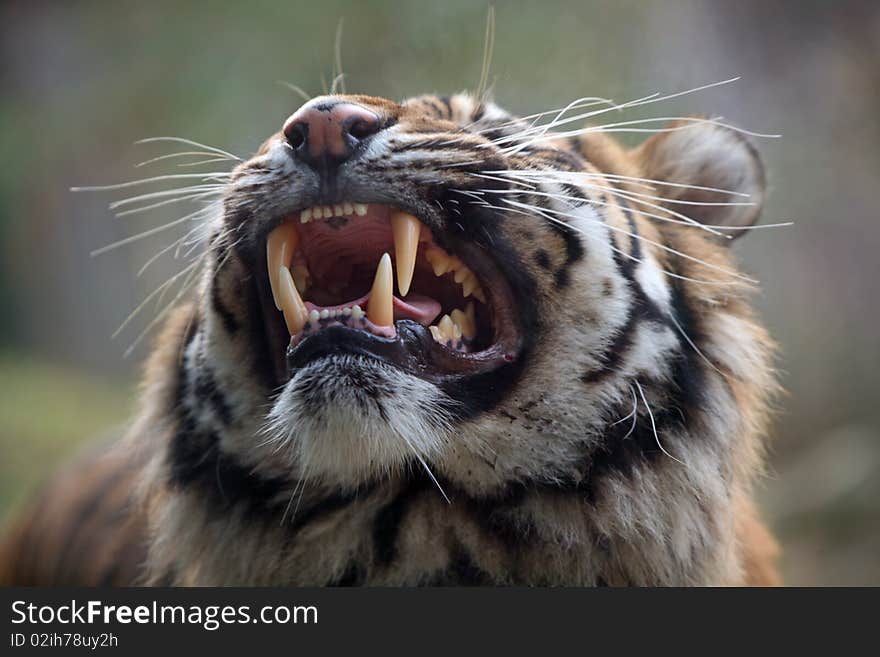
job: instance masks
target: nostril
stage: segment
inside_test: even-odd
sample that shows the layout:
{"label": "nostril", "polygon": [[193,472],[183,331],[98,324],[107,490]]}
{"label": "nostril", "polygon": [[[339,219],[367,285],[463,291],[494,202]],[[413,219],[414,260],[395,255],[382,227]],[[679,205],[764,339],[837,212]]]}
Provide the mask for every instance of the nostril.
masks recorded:
{"label": "nostril", "polygon": [[360,141],[378,132],[378,120],[371,117],[369,118],[357,118],[347,127],[347,131],[351,136]]}
{"label": "nostril", "polygon": [[294,122],[284,126],[283,132],[288,143],[292,148],[297,149],[305,143],[307,136],[307,124],[300,122]]}

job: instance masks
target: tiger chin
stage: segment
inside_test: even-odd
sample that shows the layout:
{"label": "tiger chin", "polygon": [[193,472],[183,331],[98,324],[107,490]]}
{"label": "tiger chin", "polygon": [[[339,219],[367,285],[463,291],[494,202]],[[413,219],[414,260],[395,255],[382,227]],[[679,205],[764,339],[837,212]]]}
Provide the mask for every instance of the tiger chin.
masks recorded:
{"label": "tiger chin", "polygon": [[208,221],[207,261],[197,293],[168,321],[147,365],[140,412],[125,436],[62,473],[7,532],[0,563],[5,584],[275,585],[530,585],[620,586],[776,584],[776,546],[755,511],[751,490],[762,465],[763,434],[774,392],[773,344],[749,308],[752,281],[735,267],[728,244],[757,220],[766,187],[758,154],[736,129],[698,118],[682,120],[628,150],[599,129],[552,132],[467,95],[418,97],[401,103],[362,95],[330,95],[308,101],[226,179],[221,210]]}

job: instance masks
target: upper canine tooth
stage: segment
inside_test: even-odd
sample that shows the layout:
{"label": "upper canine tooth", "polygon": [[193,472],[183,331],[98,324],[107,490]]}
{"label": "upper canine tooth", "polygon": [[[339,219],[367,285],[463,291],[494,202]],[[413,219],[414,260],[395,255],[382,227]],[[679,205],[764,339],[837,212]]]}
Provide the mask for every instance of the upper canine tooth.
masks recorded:
{"label": "upper canine tooth", "polygon": [[401,296],[407,296],[412,280],[416,261],[421,223],[417,218],[410,214],[397,210],[393,210],[390,218],[395,250],[398,286]]}
{"label": "upper canine tooth", "polygon": [[278,272],[279,290],[278,290],[281,307],[289,333],[293,336],[300,332],[307,320],[307,313],[306,308],[295,287],[290,271],[285,267],[279,267]]}
{"label": "upper canine tooth", "polygon": [[277,309],[281,310],[278,291],[279,285],[278,274],[279,268],[288,268],[291,262],[293,254],[299,243],[299,235],[295,224],[291,222],[285,222],[271,232],[267,240],[267,267],[273,299]]}
{"label": "upper canine tooth", "polygon": [[391,259],[388,253],[384,253],[379,262],[373,284],[367,304],[367,318],[374,324],[381,326],[391,326],[393,322],[393,275]]}
{"label": "upper canine tooth", "polygon": [[364,216],[367,214],[368,208],[367,204],[353,203],[353,208],[355,212],[358,216]]}

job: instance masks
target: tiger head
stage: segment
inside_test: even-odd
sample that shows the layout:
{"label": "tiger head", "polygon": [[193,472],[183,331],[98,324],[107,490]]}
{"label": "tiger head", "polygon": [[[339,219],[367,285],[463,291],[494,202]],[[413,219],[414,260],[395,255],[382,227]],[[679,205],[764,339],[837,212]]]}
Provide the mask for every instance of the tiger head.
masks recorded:
{"label": "tiger head", "polygon": [[746,298],[752,282],[732,264],[728,242],[756,221],[764,194],[764,176],[757,153],[739,131],[707,119],[682,119],[629,151],[610,138],[606,126],[583,127],[583,119],[601,115],[603,107],[586,100],[577,123],[516,118],[493,104],[464,95],[419,97],[399,103],[360,94],[316,97],[295,111],[253,157],[234,168],[223,191],[222,212],[214,219],[198,309],[177,327],[184,343],[173,398],[175,433],[169,456],[178,483],[204,478],[207,488],[216,489],[218,473],[228,475],[222,495],[231,496],[245,483],[269,505],[285,506],[301,481],[311,490],[353,491],[387,480],[426,475],[446,494],[493,495],[524,485],[572,485],[612,504],[635,503],[608,493],[633,476],[655,494],[666,480],[683,490],[700,489],[704,499],[723,499],[746,482],[756,461],[766,398],[772,384],[769,340],[753,319]]}

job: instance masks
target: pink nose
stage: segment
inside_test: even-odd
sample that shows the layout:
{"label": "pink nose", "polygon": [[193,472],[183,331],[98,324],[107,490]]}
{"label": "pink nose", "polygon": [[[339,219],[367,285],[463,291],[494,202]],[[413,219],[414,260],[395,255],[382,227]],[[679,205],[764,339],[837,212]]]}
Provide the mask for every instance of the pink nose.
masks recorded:
{"label": "pink nose", "polygon": [[306,104],[289,117],[283,126],[283,132],[291,147],[306,160],[316,161],[330,159],[338,162],[347,159],[362,141],[379,131],[380,123],[378,115],[363,107],[349,102],[320,99],[316,99]]}

